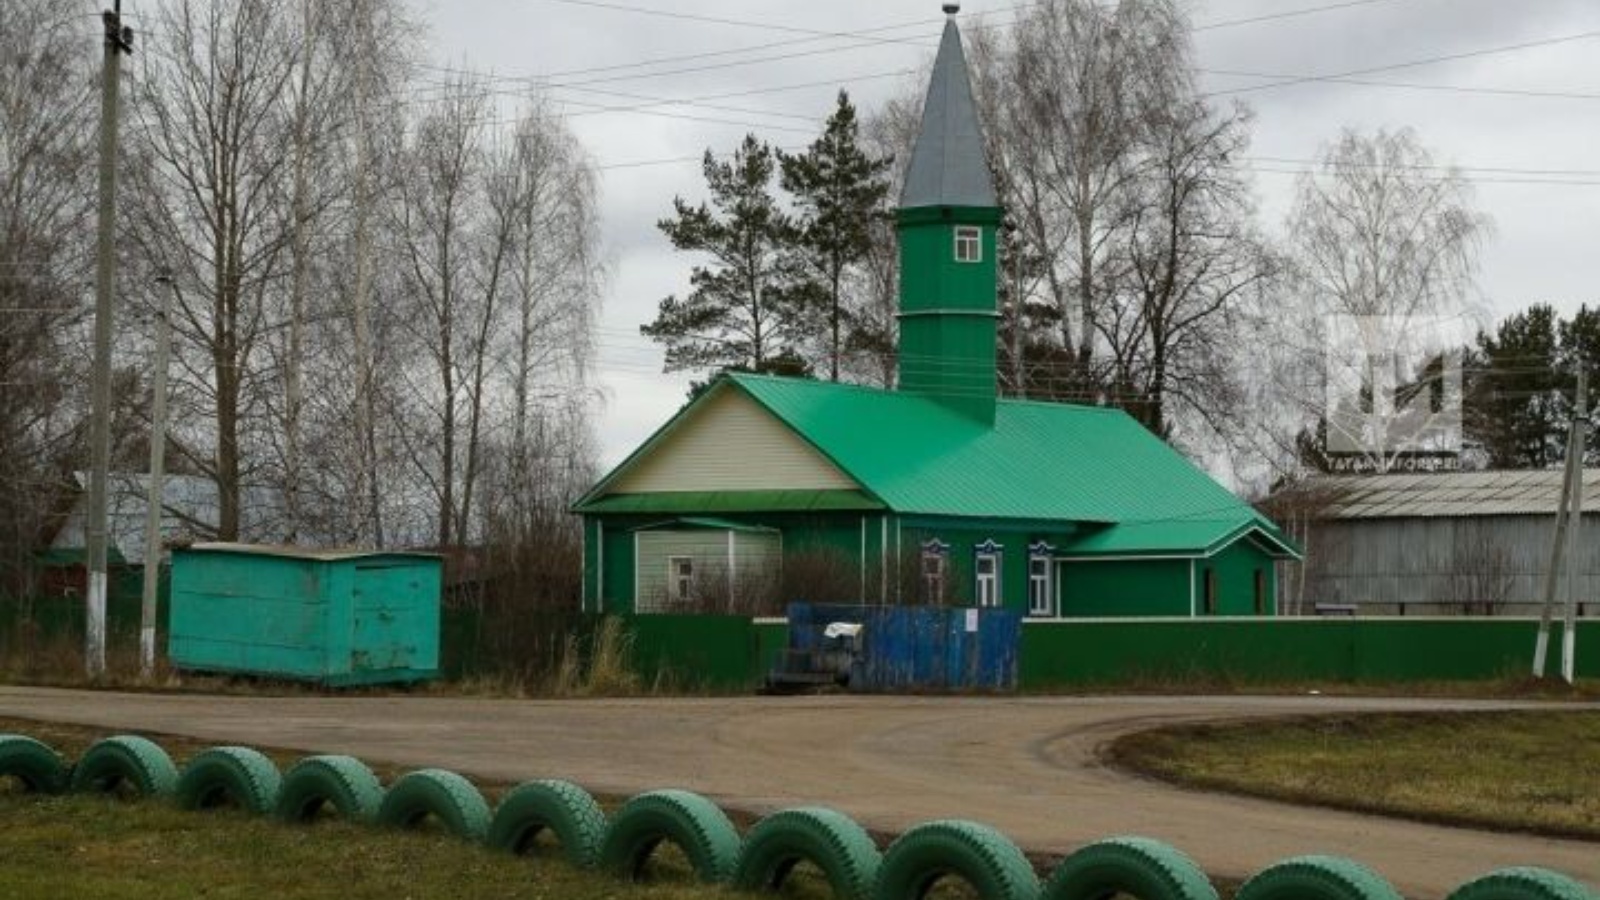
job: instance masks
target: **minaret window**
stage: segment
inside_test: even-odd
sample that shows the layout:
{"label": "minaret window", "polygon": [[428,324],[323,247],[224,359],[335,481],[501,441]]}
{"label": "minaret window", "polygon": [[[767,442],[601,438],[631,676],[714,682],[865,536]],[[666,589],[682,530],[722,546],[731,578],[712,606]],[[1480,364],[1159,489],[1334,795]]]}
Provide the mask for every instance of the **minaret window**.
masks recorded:
{"label": "minaret window", "polygon": [[978,227],[958,226],[954,232],[954,257],[957,262],[970,263],[977,263],[982,261],[982,254],[981,231]]}

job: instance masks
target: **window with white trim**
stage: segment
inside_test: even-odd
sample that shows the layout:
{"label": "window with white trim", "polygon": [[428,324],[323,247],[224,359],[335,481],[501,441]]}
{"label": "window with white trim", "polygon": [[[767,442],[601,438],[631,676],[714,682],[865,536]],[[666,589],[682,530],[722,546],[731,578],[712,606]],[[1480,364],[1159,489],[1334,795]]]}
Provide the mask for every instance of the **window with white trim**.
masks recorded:
{"label": "window with white trim", "polygon": [[923,602],[932,605],[943,605],[949,546],[936,538],[922,544],[921,563],[921,579],[923,591]]}
{"label": "window with white trim", "polygon": [[677,603],[687,603],[693,598],[694,570],[693,556],[670,556],[668,560],[668,583],[671,600]]}
{"label": "window with white trim", "polygon": [[981,607],[996,607],[1000,605],[1000,583],[1001,553],[996,552],[979,552],[976,556],[975,566],[976,578],[976,593],[977,605]]}
{"label": "window with white trim", "polygon": [[1053,612],[1053,604],[1050,589],[1051,576],[1050,578],[1051,560],[1048,556],[1031,555],[1029,561],[1029,614],[1035,616],[1050,616]]}
{"label": "window with white trim", "polygon": [[1028,582],[1029,616],[1051,616],[1056,614],[1053,586],[1054,565],[1053,560],[1054,548],[1042,541],[1029,545],[1029,578]]}
{"label": "window with white trim", "polygon": [[954,230],[954,258],[956,262],[969,263],[977,263],[982,261],[982,233],[980,228],[972,226],[957,226]]}
{"label": "window with white trim", "polygon": [[999,544],[989,540],[976,546],[973,558],[973,572],[978,580],[978,590],[975,595],[980,607],[998,607],[1000,603],[1000,555],[1003,551]]}

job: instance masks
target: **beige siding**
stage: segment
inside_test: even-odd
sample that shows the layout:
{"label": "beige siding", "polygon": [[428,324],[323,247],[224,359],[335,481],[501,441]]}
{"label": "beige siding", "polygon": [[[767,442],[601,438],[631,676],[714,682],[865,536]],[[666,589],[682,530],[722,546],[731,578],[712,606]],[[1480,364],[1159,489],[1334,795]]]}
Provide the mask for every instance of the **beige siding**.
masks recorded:
{"label": "beige siding", "polygon": [[727,388],[700,406],[657,446],[616,479],[606,493],[650,493],[682,491],[806,489],[855,489],[857,484],[780,421],[740,391]]}
{"label": "beige siding", "polygon": [[745,604],[755,601],[759,596],[776,591],[781,564],[781,542],[778,533],[763,533],[739,532],[734,535],[736,578],[734,586],[738,600]]}
{"label": "beige siding", "polygon": [[[712,529],[656,529],[635,533],[637,555],[635,609],[639,613],[665,612],[689,608],[700,611],[720,610],[730,605],[730,587],[734,596],[770,591],[775,587],[781,559],[781,539],[777,533],[733,532],[733,562],[735,577],[731,586],[728,577],[730,556],[729,531]],[[689,557],[693,562],[693,583],[688,603],[680,604],[676,597],[676,581],[669,562],[676,557]]]}

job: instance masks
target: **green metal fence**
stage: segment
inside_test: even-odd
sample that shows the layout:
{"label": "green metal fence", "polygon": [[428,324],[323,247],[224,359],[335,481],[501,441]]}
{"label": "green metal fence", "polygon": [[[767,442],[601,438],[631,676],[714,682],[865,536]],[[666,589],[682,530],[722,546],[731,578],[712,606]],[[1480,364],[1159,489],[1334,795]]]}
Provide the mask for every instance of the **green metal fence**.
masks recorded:
{"label": "green metal fence", "polygon": [[[1025,690],[1152,681],[1222,680],[1251,683],[1295,681],[1386,682],[1481,680],[1529,673],[1538,622],[1524,619],[1329,619],[1175,619],[1063,620],[1025,623],[1020,656],[1020,681]],[[1582,621],[1577,632],[1579,677],[1600,677],[1600,621]],[[1548,674],[1555,675],[1560,645],[1560,623],[1553,630]]]}

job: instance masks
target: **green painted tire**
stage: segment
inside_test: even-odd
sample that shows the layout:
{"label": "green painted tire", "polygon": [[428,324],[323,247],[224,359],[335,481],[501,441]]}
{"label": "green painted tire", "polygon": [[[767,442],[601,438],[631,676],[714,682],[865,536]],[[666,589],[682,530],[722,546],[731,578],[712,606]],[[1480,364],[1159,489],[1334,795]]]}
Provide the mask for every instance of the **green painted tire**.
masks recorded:
{"label": "green painted tire", "polygon": [[1084,846],[1064,859],[1045,883],[1042,893],[1043,900],[1109,900],[1119,893],[1145,900],[1218,900],[1217,892],[1202,870],[1182,852],[1164,843],[1138,836],[1122,836],[1103,840]]}
{"label": "green painted tire", "polygon": [[1017,846],[1001,833],[988,826],[964,820],[938,820],[916,826],[902,834],[884,853],[875,890],[876,900],[922,900],[940,878],[951,874],[963,878],[983,897],[989,900],[1037,900],[1040,893],[1039,881],[1031,865]]}
{"label": "green painted tire", "polygon": [[779,889],[799,862],[810,862],[824,873],[836,898],[840,900],[870,900],[881,862],[881,855],[867,832],[852,819],[834,810],[816,807],[782,810],[761,819],[747,834],[741,848],[733,883],[737,888],[750,891]]}
{"label": "green painted tire", "polygon": [[180,808],[188,810],[210,809],[226,803],[253,814],[270,814],[276,807],[281,786],[282,778],[275,764],[263,754],[251,748],[236,746],[222,746],[207,750],[193,758],[185,767],[177,782],[175,799]]}
{"label": "green painted tire", "polygon": [[1308,855],[1287,859],[1274,864],[1248,879],[1235,895],[1234,900],[1402,900],[1401,895],[1386,879],[1361,864],[1344,858],[1320,855]]}
{"label": "green painted tire", "polygon": [[1561,873],[1537,867],[1514,867],[1499,869],[1465,883],[1450,894],[1446,900],[1597,900],[1600,896],[1590,890],[1583,884]]}
{"label": "green painted tire", "polygon": [[27,736],[12,734],[0,734],[0,778],[8,776],[16,778],[27,792],[50,794],[60,794],[66,791],[70,782],[69,768],[64,758],[49,745]]}
{"label": "green painted tire", "polygon": [[496,809],[488,830],[486,842],[490,847],[518,854],[526,852],[542,830],[549,829],[559,841],[564,856],[575,867],[588,870],[598,865],[607,826],[605,814],[590,794],[582,788],[569,782],[557,780],[537,780],[523,783],[505,795]]}
{"label": "green painted tire", "polygon": [[612,818],[601,847],[601,862],[606,869],[629,879],[637,879],[657,846],[664,841],[677,845],[688,859],[697,877],[705,883],[724,883],[731,879],[738,859],[740,841],[736,828],[720,809],[704,797],[682,790],[659,790],[638,795],[629,800]]}
{"label": "green painted tire", "polygon": [[456,773],[441,769],[423,769],[406,774],[391,785],[383,798],[377,813],[377,823],[404,829],[416,828],[431,814],[452,834],[470,842],[483,842],[487,833],[490,820],[490,810],[479,790],[467,779]]}
{"label": "green painted tire", "polygon": [[167,753],[157,744],[138,736],[122,735],[103,739],[88,749],[72,772],[70,786],[74,793],[110,793],[125,785],[132,787],[139,794],[145,796],[169,796],[174,792],[178,778],[177,770]]}
{"label": "green painted tire", "polygon": [[375,819],[384,795],[383,788],[374,773],[361,761],[349,756],[321,755],[301,759],[283,775],[275,813],[279,819],[291,822],[312,822],[325,805],[331,805],[343,819],[360,823],[369,823]]}

